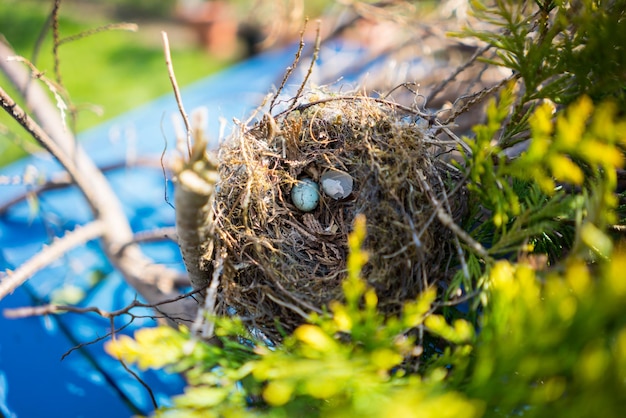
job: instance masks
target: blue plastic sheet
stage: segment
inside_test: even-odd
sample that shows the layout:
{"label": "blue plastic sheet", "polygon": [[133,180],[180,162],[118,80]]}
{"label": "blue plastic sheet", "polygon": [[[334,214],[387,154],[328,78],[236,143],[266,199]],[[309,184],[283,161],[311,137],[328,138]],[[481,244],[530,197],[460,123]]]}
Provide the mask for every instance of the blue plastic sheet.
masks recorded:
{"label": "blue plastic sheet", "polygon": [[[13,320],[0,316],[0,416],[13,417],[57,416],[70,417],[105,417],[147,414],[154,409],[147,390],[102,349],[105,340],[87,345],[62,358],[72,347],[99,339],[110,329],[109,321],[95,314],[68,314]],[[121,309],[138,296],[108,263],[97,243],[93,242],[71,252],[35,276],[0,302],[0,309],[30,306],[49,302],[58,288],[80,289],[85,295],[77,306],[97,306],[106,310]],[[92,219],[89,209],[79,192],[73,186],[43,193],[35,205],[32,200],[17,204],[0,218],[0,271],[14,269],[33,255],[54,237]],[[185,88],[181,93],[187,110],[202,106],[208,108],[210,119],[209,134],[216,139],[218,131],[218,117],[242,119],[267,93],[294,57],[291,49],[262,55]],[[173,95],[168,95],[80,135],[81,143],[100,167],[148,156],[160,157],[167,139],[169,151],[173,149],[174,133],[170,116],[179,114]],[[161,167],[121,168],[107,172],[107,177],[123,204],[135,232],[174,225],[174,210],[165,200],[166,191],[172,196],[171,184],[165,181]],[[170,396],[181,393],[184,383],[179,375],[135,370],[150,387],[159,405],[166,405]],[[35,167],[38,178],[51,179],[59,172],[59,166],[47,155],[37,155],[18,162],[1,170],[0,175],[21,176]],[[152,258],[173,268],[183,269],[179,253],[175,244],[165,242],[143,246],[145,251]],[[33,186],[0,186],[0,205]],[[140,327],[155,325],[151,319],[137,319],[122,332],[129,333]],[[116,325],[120,326],[129,320],[121,317]]]}
{"label": "blue plastic sheet", "polygon": [[[99,339],[109,330],[109,321],[92,314],[68,314],[12,320],[0,316],[0,416],[13,417],[57,416],[70,417],[117,417],[151,413],[152,402],[146,389],[103,350],[103,341],[84,346],[61,359],[72,347]],[[127,306],[137,295],[108,263],[97,243],[93,242],[69,253],[62,259],[37,274],[0,303],[0,314],[3,309],[49,303],[59,288],[80,289],[86,295],[77,306],[96,306],[109,311]],[[295,46],[283,50],[265,53],[183,89],[182,95],[186,110],[207,107],[210,123],[207,130],[214,142],[218,136],[218,117],[246,119],[251,109],[260,104],[265,95],[280,84],[286,67],[292,63]],[[25,201],[14,206],[0,218],[0,271],[14,269],[33,255],[54,237],[90,221],[92,216],[83,198],[73,186],[45,192],[35,201]],[[179,113],[173,95],[168,95],[81,134],[81,144],[99,167],[103,167],[148,156],[159,158],[167,141],[169,153],[174,149],[174,132],[170,117]],[[174,225],[174,210],[164,197],[172,195],[171,184],[164,179],[162,168],[156,167],[124,167],[106,172],[107,177],[123,204],[134,232]],[[324,46],[312,80],[321,84],[340,82],[344,86],[385,61],[384,57],[367,58],[360,46],[332,45]],[[184,383],[179,375],[135,370],[150,387],[159,405],[166,405],[171,396],[182,392]],[[21,176],[35,167],[35,177],[53,178],[61,169],[48,155],[36,155],[0,170],[0,175]],[[171,242],[144,245],[145,252],[156,261],[178,269],[183,269],[178,248]],[[30,186],[0,186],[0,205],[25,192]],[[288,93],[298,86],[306,69],[306,62],[284,88]],[[140,327],[155,325],[151,319],[137,319],[122,332],[131,333]],[[123,317],[115,325],[124,325]]]}

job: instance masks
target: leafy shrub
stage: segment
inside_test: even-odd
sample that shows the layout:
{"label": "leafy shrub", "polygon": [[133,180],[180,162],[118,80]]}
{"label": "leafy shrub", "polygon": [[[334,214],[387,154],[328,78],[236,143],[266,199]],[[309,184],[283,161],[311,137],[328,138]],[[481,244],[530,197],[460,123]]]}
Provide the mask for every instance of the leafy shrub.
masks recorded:
{"label": "leafy shrub", "polygon": [[[218,345],[197,340],[184,329],[178,331],[165,327],[142,329],[132,339],[125,335],[108,344],[107,349],[112,355],[145,368],[162,368],[185,373],[190,384],[184,395],[174,398],[174,407],[159,410],[156,416],[362,416],[366,417],[417,416],[446,417],[509,416],[618,416],[626,402],[626,317],[621,313],[626,301],[626,252],[616,252],[610,261],[589,268],[582,258],[571,257],[551,273],[539,274],[527,264],[498,261],[489,272],[486,289],[488,303],[476,330],[464,319],[448,324],[444,317],[431,313],[435,294],[428,291],[414,303],[408,304],[401,318],[384,318],[376,309],[376,295],[357,275],[364,255],[359,249],[364,233],[362,225],[356,224],[352,239],[350,276],[345,283],[346,303],[335,303],[332,315],[312,317],[310,323],[300,327],[279,347],[266,347],[263,341],[243,328],[237,319],[219,318],[217,322]],[[406,331],[417,326],[434,336],[445,338],[450,344],[445,350],[433,354],[417,374],[411,373],[411,362],[424,351],[415,335]]]}

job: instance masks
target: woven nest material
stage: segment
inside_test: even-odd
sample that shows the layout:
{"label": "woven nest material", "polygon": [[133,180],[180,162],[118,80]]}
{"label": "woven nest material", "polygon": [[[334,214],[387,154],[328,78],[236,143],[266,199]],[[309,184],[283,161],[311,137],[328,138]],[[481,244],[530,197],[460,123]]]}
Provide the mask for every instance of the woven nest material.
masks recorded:
{"label": "woven nest material", "polygon": [[[367,221],[367,237],[365,245],[370,257],[362,275],[378,294],[380,310],[389,314],[398,313],[404,302],[415,297],[427,287],[446,279],[446,264],[450,257],[450,232],[437,220],[435,202],[446,202],[445,196],[458,184],[458,173],[438,157],[447,150],[426,132],[424,125],[401,111],[392,103],[363,96],[341,97],[309,92],[305,97],[305,103],[275,118],[267,116],[251,128],[242,127],[220,151],[220,182],[215,199],[217,218],[216,238],[227,251],[230,268],[222,281],[220,294],[222,311],[231,308],[272,339],[280,339],[282,331],[290,331],[303,322],[307,314],[313,311],[322,312],[330,301],[342,299],[341,283],[346,274],[347,238],[357,214],[364,214]],[[328,170],[340,170],[350,175],[355,183],[352,194],[338,201],[322,192],[319,206],[306,214],[295,207],[290,198],[291,188],[304,176],[316,181]],[[453,219],[460,219],[464,210],[464,195],[458,188],[448,205],[438,204],[442,211],[448,211]]]}

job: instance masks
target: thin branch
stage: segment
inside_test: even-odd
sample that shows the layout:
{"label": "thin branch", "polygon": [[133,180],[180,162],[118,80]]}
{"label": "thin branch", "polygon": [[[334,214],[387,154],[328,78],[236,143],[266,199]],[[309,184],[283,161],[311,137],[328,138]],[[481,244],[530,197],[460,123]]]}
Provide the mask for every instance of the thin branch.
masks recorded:
{"label": "thin branch", "polygon": [[190,157],[192,153],[191,136],[192,131],[188,117],[183,104],[179,88],[177,83],[171,58],[171,57],[168,37],[166,31],[161,31],[162,37],[166,64],[169,76],[173,89],[178,107],[186,128],[187,149]]}
{"label": "thin branch", "polygon": [[[117,359],[125,370],[137,380],[147,391],[151,399],[154,409],[158,409],[158,405],[156,399],[152,390],[146,382],[136,373],[129,368],[120,356]],[[113,316],[110,320],[111,336],[113,341],[117,340],[116,339],[116,333],[114,332],[115,328],[114,324],[114,320]]]}
{"label": "thin branch", "polygon": [[0,283],[0,300],[13,291],[40,270],[62,256],[71,249],[97,238],[104,234],[105,224],[100,221],[95,221],[82,227],[77,227],[74,231],[68,232],[61,238],[55,239],[49,246],[45,247],[34,256],[23,264],[15,271],[7,275]]}
{"label": "thin branch", "polygon": [[72,353],[77,350],[79,350],[86,346],[94,344],[104,340],[111,336],[115,333],[122,331],[134,322],[135,317],[131,317],[129,322],[116,329],[113,329],[105,334],[93,340],[86,342],[81,343],[74,346],[64,353],[61,357],[61,362],[66,358]]}
{"label": "thin branch", "polygon": [[74,137],[70,131],[65,128],[56,107],[52,105],[48,94],[38,83],[31,83],[33,79],[31,75],[41,73],[37,70],[28,72],[23,66],[10,62],[10,58],[17,55],[7,44],[0,42],[0,69],[7,77],[10,83],[15,86],[22,96],[25,102],[25,108],[29,109],[34,118],[43,129],[68,155],[72,155],[76,149]]}
{"label": "thin branch", "polygon": [[41,145],[62,164],[72,178],[87,198],[94,212],[98,213],[97,206],[93,205],[96,200],[95,193],[78,170],[74,162],[54,140],[0,87],[0,106],[12,117]]}
{"label": "thin branch", "polygon": [[474,63],[480,56],[494,46],[489,44],[476,50],[474,54],[469,58],[467,62],[462,65],[458,66],[447,78],[443,80],[436,86],[432,89],[427,98],[427,103],[431,101],[451,82],[462,72]]}
{"label": "thin branch", "polygon": [[321,37],[320,31],[321,21],[317,19],[317,25],[315,42],[314,49],[308,70],[295,96],[291,99],[291,103],[290,107],[294,106],[301,95],[311,75],[316,61],[317,61],[320,49]]}
{"label": "thin branch", "polygon": [[[0,215],[5,213],[13,206],[25,200],[34,194],[39,195],[46,192],[67,187],[73,184],[72,180],[67,172],[56,173],[53,177],[47,180],[43,184],[29,181],[22,181],[20,175],[15,178],[9,179],[11,185],[25,185],[34,186],[22,193],[18,194],[10,199],[0,204]],[[124,162],[118,162],[100,167],[99,170],[105,173],[115,170],[132,167],[155,167],[159,166],[153,158],[136,158],[132,163]],[[6,179],[3,183],[2,176],[0,179],[0,184],[6,184]]]}
{"label": "thin branch", "polygon": [[478,289],[454,299],[450,299],[445,301],[436,302],[432,304],[435,309],[443,307],[455,306],[476,298],[482,293],[482,290]]}
{"label": "thin branch", "polygon": [[[497,91],[507,84],[510,81],[520,79],[519,73],[515,73],[492,86],[481,90],[473,94],[459,97],[452,106],[452,114],[441,124],[446,125],[451,123],[460,115],[466,112],[471,107],[481,102],[490,95]],[[458,106],[460,102],[461,106]]]}
{"label": "thin branch", "polygon": [[206,289],[202,288],[185,293],[153,304],[141,302],[136,299],[125,307],[114,311],[107,311],[94,306],[82,307],[66,305],[45,304],[47,305],[25,307],[4,309],[3,314],[6,318],[17,319],[35,316],[40,316],[58,313],[76,313],[81,314],[90,313],[94,313],[104,318],[109,319],[124,315],[129,315],[134,318],[135,316],[130,311],[135,308],[156,308],[165,305],[175,303],[199,293]]}
{"label": "thin branch", "polygon": [[176,243],[178,239],[177,237],[176,228],[172,226],[173,227],[163,227],[145,231],[138,232],[134,234],[133,241],[135,243],[139,243],[156,242],[166,240],[170,240]]}
{"label": "thin branch", "polygon": [[217,258],[211,281],[208,287],[203,308],[198,310],[196,319],[191,329],[193,334],[196,335],[200,334],[201,339],[207,340],[213,337],[214,331],[215,323],[211,317],[215,315],[215,310],[218,288],[220,284],[220,278],[222,274],[224,266],[224,262],[227,256],[226,251],[221,251],[221,254]]}
{"label": "thin branch", "polygon": [[168,194],[168,184],[169,180],[167,175],[167,171],[165,161],[165,157],[167,152],[168,144],[168,140],[163,127],[163,122],[165,115],[164,113],[161,118],[160,125],[161,132],[164,143],[164,146],[160,158],[160,166],[162,171],[163,179],[163,184],[164,200],[171,208],[175,210],[175,208],[169,199]]}
{"label": "thin branch", "polygon": [[304,40],[304,33],[308,20],[305,20],[304,26],[300,34],[300,41],[294,59],[291,66],[287,67],[280,85],[277,90],[272,99],[269,106],[269,112],[271,113],[274,107],[275,103],[285,86],[287,81],[297,66],[299,62],[301,55],[305,45]]}
{"label": "thin branch", "polygon": [[66,112],[68,109],[68,104],[65,102],[69,102],[68,96],[61,84],[45,77],[43,73],[37,69],[35,65],[24,57],[18,56],[13,56],[11,57],[7,57],[7,61],[14,61],[21,62],[27,65],[31,70],[33,77],[42,81],[53,95],[56,101],[57,108],[60,112],[63,128],[67,130],[66,116]]}
{"label": "thin branch", "polygon": [[[35,65],[36,65],[39,55],[42,46],[45,40],[47,34],[51,26],[52,20],[52,13],[48,14],[48,15],[46,20],[41,28],[34,46],[30,61]],[[32,80],[32,79],[26,84],[21,92],[22,96],[25,97],[28,95],[28,89]]]}
{"label": "thin branch", "polygon": [[343,96],[329,97],[322,99],[299,105],[292,109],[288,109],[278,114],[277,117],[281,116],[287,113],[294,111],[302,112],[309,108],[317,105],[335,101],[372,101],[392,107],[410,114],[416,114],[425,119],[430,120],[435,116],[420,111],[416,109],[402,105],[398,103],[378,97],[362,96],[357,96],[352,95],[348,96]]}
{"label": "thin branch", "polygon": [[428,184],[425,176],[421,170],[416,170],[421,187],[428,196],[431,202],[436,215],[442,225],[450,230],[470,247],[470,249],[480,256],[485,260],[491,261],[492,258],[481,244],[475,240],[465,231],[455,223],[451,215],[443,209],[443,203],[437,199],[432,189]]}
{"label": "thin branch", "polygon": [[125,370],[135,378],[147,391],[151,399],[153,406],[155,410],[158,409],[158,404],[155,397],[153,392],[149,385],[135,372],[126,365],[124,361],[120,358],[118,358],[118,360]]}
{"label": "thin branch", "polygon": [[59,22],[59,11],[61,3],[61,0],[55,0],[52,12],[52,22],[53,44],[54,71],[59,85],[62,85],[62,80],[60,70],[60,63],[58,50],[60,45]]}
{"label": "thin branch", "polygon": [[86,37],[106,31],[113,30],[122,30],[126,31],[137,32],[138,28],[138,25],[134,23],[123,22],[119,23],[113,23],[87,30],[74,35],[63,38],[59,40],[59,45],[70,42],[85,38]]}

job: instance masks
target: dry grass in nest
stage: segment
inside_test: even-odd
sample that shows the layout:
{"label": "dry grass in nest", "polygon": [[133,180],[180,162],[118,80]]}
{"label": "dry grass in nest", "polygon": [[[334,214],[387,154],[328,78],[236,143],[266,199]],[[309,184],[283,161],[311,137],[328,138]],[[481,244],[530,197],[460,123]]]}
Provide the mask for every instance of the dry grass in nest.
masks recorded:
{"label": "dry grass in nest", "polygon": [[[446,264],[451,254],[449,242],[452,235],[437,220],[431,195],[442,201],[444,187],[449,194],[459,180],[456,172],[437,157],[448,150],[427,134],[423,125],[415,122],[392,103],[363,96],[342,97],[310,92],[305,95],[305,104],[285,112],[275,119],[268,116],[251,128],[244,127],[222,148],[220,158],[220,183],[216,197],[217,221],[217,237],[222,247],[227,249],[231,269],[222,280],[221,306],[233,308],[252,325],[274,339],[280,339],[281,330],[290,331],[303,322],[306,315],[312,311],[321,312],[331,300],[341,299],[341,282],[345,275],[348,237],[356,214],[366,215],[368,235],[365,246],[371,257],[362,275],[377,292],[380,309],[389,314],[398,313],[404,301],[415,298],[426,287],[446,279]],[[353,193],[345,199],[335,200],[322,192],[319,206],[310,213],[302,213],[291,202],[290,191],[298,179],[306,176],[318,182],[323,172],[338,169],[350,174],[354,181]],[[451,199],[453,218],[459,219],[464,209],[463,193],[456,193]]]}

